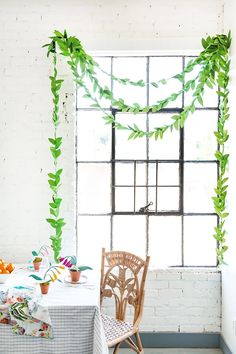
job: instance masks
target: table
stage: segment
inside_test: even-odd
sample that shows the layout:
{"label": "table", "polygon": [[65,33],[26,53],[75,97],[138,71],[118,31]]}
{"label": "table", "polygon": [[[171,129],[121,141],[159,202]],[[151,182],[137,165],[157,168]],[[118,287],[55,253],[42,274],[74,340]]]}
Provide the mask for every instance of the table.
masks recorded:
{"label": "table", "polygon": [[[77,286],[72,286],[57,282],[51,283],[48,295],[43,295],[40,304],[48,307],[53,327],[54,339],[48,339],[17,335],[13,334],[9,325],[0,324],[0,354],[83,354],[108,354],[108,349],[106,343],[100,316],[99,303],[99,275],[94,271],[88,271],[83,273],[89,278],[86,284]],[[27,276],[31,273],[26,267],[18,267],[11,275],[5,284],[0,284],[0,290],[16,285],[32,285],[35,281]]]}

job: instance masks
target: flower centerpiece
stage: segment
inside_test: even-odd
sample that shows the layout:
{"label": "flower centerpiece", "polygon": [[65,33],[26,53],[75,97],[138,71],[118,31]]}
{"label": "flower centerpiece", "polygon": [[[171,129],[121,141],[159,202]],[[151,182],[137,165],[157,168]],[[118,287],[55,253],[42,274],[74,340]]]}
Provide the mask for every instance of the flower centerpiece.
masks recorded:
{"label": "flower centerpiece", "polygon": [[66,268],[62,265],[53,265],[48,268],[44,274],[44,276],[42,277],[40,277],[34,274],[29,275],[29,277],[31,277],[40,282],[41,293],[43,294],[47,294],[49,289],[49,286],[50,282],[53,282],[57,280],[61,282],[61,281],[58,276],[58,275],[62,273],[59,271],[64,269]]}
{"label": "flower centerpiece", "polygon": [[60,257],[60,262],[69,269],[72,283],[73,282],[78,282],[80,279],[81,272],[87,270],[92,270],[92,268],[88,266],[80,265],[77,264],[77,257],[75,256],[66,256],[61,258]]}

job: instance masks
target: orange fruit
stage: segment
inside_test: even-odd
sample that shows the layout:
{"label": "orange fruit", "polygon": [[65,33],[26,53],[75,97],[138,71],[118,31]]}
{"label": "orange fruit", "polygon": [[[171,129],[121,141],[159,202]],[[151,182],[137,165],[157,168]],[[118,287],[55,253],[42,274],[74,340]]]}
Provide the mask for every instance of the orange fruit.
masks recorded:
{"label": "orange fruit", "polygon": [[6,268],[6,270],[7,270],[11,273],[14,269],[14,265],[11,263],[9,263]]}

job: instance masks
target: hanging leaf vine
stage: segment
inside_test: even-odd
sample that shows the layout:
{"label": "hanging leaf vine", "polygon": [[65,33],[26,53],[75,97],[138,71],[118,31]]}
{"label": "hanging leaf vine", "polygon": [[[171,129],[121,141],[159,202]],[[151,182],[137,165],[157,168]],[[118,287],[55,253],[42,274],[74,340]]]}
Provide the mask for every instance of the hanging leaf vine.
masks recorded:
{"label": "hanging leaf vine", "polygon": [[51,145],[50,149],[53,160],[54,166],[54,171],[47,174],[49,176],[48,183],[50,188],[52,192],[52,199],[49,204],[50,208],[50,218],[46,219],[53,229],[53,233],[50,237],[54,254],[54,258],[56,262],[59,262],[61,248],[62,238],[62,229],[65,224],[64,219],[60,217],[60,207],[62,200],[59,196],[58,192],[61,184],[61,176],[63,169],[58,167],[58,158],[60,157],[61,153],[62,137],[58,136],[57,131],[60,123],[59,110],[59,93],[63,80],[58,79],[56,64],[57,64],[56,48],[55,43],[56,42],[52,41],[50,50],[53,55],[53,74],[50,78],[51,84],[51,90],[53,98],[53,105],[52,120],[54,128],[54,136],[48,139]]}
{"label": "hanging leaf vine", "polygon": [[[54,160],[55,174],[50,174],[50,187],[54,192],[50,212],[55,218],[47,220],[56,231],[56,235],[51,237],[55,254],[57,259],[60,251],[62,230],[64,219],[58,219],[61,200],[57,195],[60,178],[61,170],[57,170],[57,159],[60,155],[61,138],[56,138],[56,130],[59,120],[58,110],[59,92],[62,81],[57,79],[57,72],[55,67],[57,51],[57,47],[59,54],[67,58],[67,62],[71,70],[76,86],[84,92],[84,97],[91,101],[90,107],[96,108],[101,112],[106,124],[112,124],[114,128],[128,130],[130,139],[141,138],[145,136],[162,139],[166,132],[183,128],[186,121],[195,110],[197,103],[203,106],[204,102],[204,92],[206,87],[216,90],[219,97],[219,110],[218,129],[214,133],[217,140],[218,148],[215,154],[219,167],[219,175],[213,199],[215,213],[218,217],[218,224],[215,230],[214,236],[218,243],[217,254],[219,264],[224,263],[224,254],[227,249],[226,240],[225,219],[228,215],[226,210],[227,182],[226,171],[229,155],[225,151],[225,144],[228,139],[229,135],[226,129],[226,123],[229,118],[228,93],[229,71],[230,67],[229,50],[231,43],[231,34],[225,35],[218,35],[202,39],[203,50],[196,59],[190,60],[183,71],[169,78],[154,82],[146,83],[142,80],[133,81],[127,78],[119,78],[104,71],[94,59],[86,53],[79,39],[73,36],[68,36],[66,32],[55,31],[50,43],[45,45],[48,49],[48,56],[52,54],[54,58],[54,76],[50,77],[54,104],[53,120],[55,128],[55,138],[50,140],[52,144],[51,150]],[[191,102],[183,108],[182,112],[172,115],[172,123],[157,127],[150,131],[141,130],[136,124],[130,125],[121,124],[113,114],[103,109],[101,103],[101,98],[110,101],[111,106],[122,112],[129,112],[133,114],[154,112],[159,112],[171,102],[175,101],[183,92],[191,92],[192,98]],[[182,84],[182,89],[173,93],[164,99],[156,101],[153,105],[142,106],[138,103],[128,105],[123,98],[116,98],[110,89],[99,82],[97,76],[99,70],[122,85],[129,85],[141,87],[149,85],[157,89],[171,80],[179,80]],[[187,79],[187,75],[196,67],[200,68],[198,74],[192,79]],[[89,79],[93,89],[88,88],[86,83]]]}

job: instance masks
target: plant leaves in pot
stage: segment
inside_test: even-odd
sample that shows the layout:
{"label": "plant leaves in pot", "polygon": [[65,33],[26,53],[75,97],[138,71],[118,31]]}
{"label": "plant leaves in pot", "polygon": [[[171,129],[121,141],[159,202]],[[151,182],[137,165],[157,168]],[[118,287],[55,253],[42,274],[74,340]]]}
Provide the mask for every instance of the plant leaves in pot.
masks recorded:
{"label": "plant leaves in pot", "polygon": [[58,277],[60,273],[61,274],[60,270],[63,269],[65,269],[65,267],[61,265],[52,265],[54,266],[50,266],[46,271],[43,277],[40,277],[34,274],[29,275],[29,277],[31,277],[38,281],[39,281],[39,283],[42,295],[43,294],[47,294],[49,289],[50,282],[58,281],[62,282],[61,281]]}
{"label": "plant leaves in pot", "polygon": [[60,262],[69,269],[71,280],[71,282],[79,282],[80,278],[81,272],[87,270],[92,270],[92,268],[88,266],[82,266],[84,265],[78,266],[77,263],[77,257],[75,256],[68,256],[60,258]]}
{"label": "plant leaves in pot", "polygon": [[49,288],[50,282],[48,281],[49,282],[44,282],[40,283],[40,287],[42,295],[43,294],[47,294],[49,290]]}
{"label": "plant leaves in pot", "polygon": [[41,257],[35,257],[34,261],[33,259],[33,264],[35,271],[39,271],[41,265],[42,259]]}

